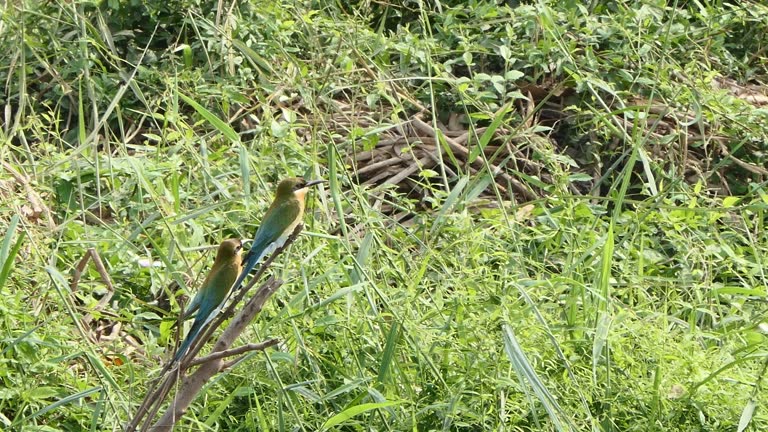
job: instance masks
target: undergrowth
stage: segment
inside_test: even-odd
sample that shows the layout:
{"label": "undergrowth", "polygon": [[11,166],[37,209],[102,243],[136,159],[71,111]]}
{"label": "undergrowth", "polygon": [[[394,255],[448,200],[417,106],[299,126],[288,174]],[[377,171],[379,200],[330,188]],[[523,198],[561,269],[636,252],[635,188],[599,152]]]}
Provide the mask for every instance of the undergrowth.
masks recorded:
{"label": "undergrowth", "polygon": [[[499,2],[480,0],[432,2],[186,2],[14,2],[6,5],[0,20],[3,127],[0,131],[0,226],[5,227],[0,245],[0,426],[10,430],[97,430],[122,428],[170,352],[180,295],[194,293],[212,262],[211,248],[227,237],[251,238],[280,178],[297,175],[330,180],[310,197],[303,235],[271,269],[287,283],[252,325],[249,341],[279,337],[280,348],[253,355],[208,386],[182,422],[186,428],[220,430],[600,430],[763,430],[768,422],[763,378],[768,364],[766,289],[768,182],[766,59],[768,8],[757,2]],[[90,260],[77,284],[72,275],[90,249],[103,261],[106,278]]]}

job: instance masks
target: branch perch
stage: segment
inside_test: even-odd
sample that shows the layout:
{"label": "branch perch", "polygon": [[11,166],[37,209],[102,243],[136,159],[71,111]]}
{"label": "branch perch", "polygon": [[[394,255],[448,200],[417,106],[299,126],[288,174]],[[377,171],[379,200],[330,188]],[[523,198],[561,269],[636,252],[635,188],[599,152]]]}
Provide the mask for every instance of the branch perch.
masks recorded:
{"label": "branch perch", "polygon": [[[184,378],[171,404],[166,411],[150,430],[157,432],[166,431],[171,431],[176,422],[183,416],[191,403],[206,383],[215,375],[223,370],[225,356],[220,356],[204,363],[192,374]],[[237,316],[216,342],[213,349],[214,356],[218,353],[226,351],[261,309],[266,302],[283,283],[279,279],[271,278],[259,288],[254,296]]]}
{"label": "branch perch", "polygon": [[[236,307],[252,288],[270,265],[289,245],[293,243],[303,229],[303,225],[299,224],[283,245],[270,255],[243,289],[235,292],[231,302],[205,329],[197,341],[177,364],[170,364],[164,368],[158,380],[159,384],[150,387],[143,402],[126,428],[126,432],[134,432],[143,418],[147,416],[140,430],[171,431],[176,423],[184,414],[201,389],[212,377],[235,364],[238,360],[224,362],[225,359],[252,351],[263,350],[277,344],[278,340],[273,338],[260,343],[253,343],[235,348],[229,348],[244,331],[248,325],[263,308],[266,303],[282,284],[281,280],[271,277],[261,285],[239,313],[234,318],[215,343],[210,355],[199,358],[194,358],[198,352],[222,323],[234,315]],[[149,427],[171,389],[176,386],[179,380],[181,383],[170,405],[160,419]],[[193,373],[187,376],[187,371],[191,366],[201,366]]]}
{"label": "branch perch", "polygon": [[196,358],[189,362],[189,366],[194,366],[217,360],[235,356],[252,351],[262,351],[269,347],[276,345],[280,340],[273,338],[260,343],[253,344],[255,343],[248,344],[235,348],[217,352],[204,357]]}

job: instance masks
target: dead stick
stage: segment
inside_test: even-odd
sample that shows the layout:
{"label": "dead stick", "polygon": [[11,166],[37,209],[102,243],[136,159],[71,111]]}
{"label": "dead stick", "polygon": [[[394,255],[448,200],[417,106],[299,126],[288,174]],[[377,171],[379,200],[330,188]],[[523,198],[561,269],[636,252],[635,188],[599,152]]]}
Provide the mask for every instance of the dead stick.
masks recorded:
{"label": "dead stick", "polygon": [[[303,229],[303,225],[299,224],[283,245],[270,255],[266,261],[259,267],[257,272],[246,286],[236,294],[235,298],[221,314],[209,324],[200,337],[198,343],[194,344],[178,364],[172,360],[163,368],[158,379],[164,381],[158,386],[151,387],[133,418],[126,428],[126,432],[133,432],[144,417],[149,411],[149,415],[141,430],[146,430],[151,422],[168,393],[170,389],[186,371],[185,361],[192,359],[217,328],[229,317],[233,315],[237,305],[247,293],[256,283],[269,266],[297,237]],[[259,296],[258,291],[254,297]],[[169,375],[165,376],[169,371]],[[265,283],[260,289],[264,287]]]}
{"label": "dead stick", "polygon": [[364,175],[371,171],[376,171],[382,168],[401,163],[402,162],[413,159],[413,156],[410,154],[404,154],[406,155],[392,157],[379,162],[373,163],[362,168],[357,171],[357,175]]}
{"label": "dead stick", "polygon": [[273,338],[257,344],[251,343],[239,347],[218,352],[214,352],[214,353],[204,357],[200,357],[193,360],[189,363],[189,366],[193,366],[224,358],[230,357],[252,351],[262,351],[269,347],[276,345],[280,340]]}
{"label": "dead stick", "polygon": [[[107,305],[113,296],[115,291],[110,279],[107,271],[97,251],[93,248],[89,248],[86,253],[76,267],[73,274],[73,278],[70,287],[72,292],[77,291],[80,279],[86,267],[89,260],[92,260],[103,282],[107,288],[107,293],[102,297],[93,310],[102,311]],[[91,313],[87,313],[81,320],[84,326],[88,326],[93,319]]]}
{"label": "dead stick", "polygon": [[40,213],[44,214],[48,229],[52,231],[56,229],[56,225],[51,214],[50,210],[43,202],[39,195],[30,184],[28,176],[22,174],[18,171],[9,163],[4,160],[0,162],[0,163],[11,176],[14,177],[15,181],[24,187],[30,205],[34,211],[40,211]]}
{"label": "dead stick", "polygon": [[752,173],[765,176],[768,175],[768,170],[759,167],[750,163],[745,162],[737,158],[730,153],[726,147],[726,146],[719,142],[719,147],[722,153],[727,157],[734,161],[738,165],[742,168]]}
{"label": "dead stick", "polygon": [[384,182],[384,184],[399,184],[403,180],[412,174],[419,170],[423,168],[428,168],[434,165],[429,163],[434,161],[429,156],[425,156],[416,162],[393,176]]}
{"label": "dead stick", "polygon": [[[151,430],[156,432],[171,431],[176,422],[183,416],[191,403],[203,387],[213,376],[221,371],[224,364],[222,357],[202,364],[194,373],[186,377],[167,410],[153,426]],[[280,280],[270,277],[259,289],[244,308],[233,320],[231,324],[223,333],[214,346],[214,352],[226,351],[240,334],[245,330],[247,326],[262,309],[267,300],[273,295],[282,284]]]}

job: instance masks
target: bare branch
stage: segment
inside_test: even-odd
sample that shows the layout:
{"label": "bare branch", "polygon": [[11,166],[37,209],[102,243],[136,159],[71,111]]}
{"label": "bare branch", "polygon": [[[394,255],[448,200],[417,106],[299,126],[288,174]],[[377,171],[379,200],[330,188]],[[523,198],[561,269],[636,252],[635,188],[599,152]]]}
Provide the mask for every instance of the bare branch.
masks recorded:
{"label": "bare branch", "polygon": [[[86,268],[88,261],[92,260],[96,269],[100,276],[102,281],[107,289],[107,293],[103,296],[93,310],[102,311],[113,297],[115,291],[108,273],[96,249],[90,247],[75,268],[70,286],[71,292],[76,292],[78,288],[80,279]],[[84,326],[89,326],[93,318],[91,313],[87,313],[81,320]],[[89,331],[89,336],[91,335]]]}
{"label": "bare branch", "polygon": [[188,367],[199,365],[207,362],[225,358],[235,356],[252,351],[262,351],[269,347],[276,345],[280,340],[273,338],[257,344],[254,343],[248,344],[235,348],[217,352],[204,357],[194,358],[188,365]]}
{"label": "bare branch", "polygon": [[228,370],[241,361],[246,357],[244,356],[239,357],[239,358],[225,362],[224,362],[222,366],[222,370]]}
{"label": "bare branch", "polygon": [[[173,368],[170,363],[163,370],[167,373],[161,384],[149,392],[138,412],[127,428],[128,431],[135,431],[142,418],[149,413],[141,430],[171,431],[176,423],[184,414],[201,389],[212,377],[240,361],[243,357],[230,361],[224,361],[227,357],[237,356],[250,351],[263,350],[278,343],[277,339],[271,339],[258,344],[248,344],[238,348],[230,349],[235,340],[244,332],[248,325],[282,284],[280,280],[271,277],[263,283],[242,309],[233,319],[215,343],[211,355],[195,360],[197,353],[220,325],[227,319],[233,316],[238,304],[252,288],[270,265],[299,235],[303,227],[300,223],[283,245],[270,255],[244,288],[234,293],[232,302],[207,326],[198,341]],[[165,412],[153,425],[149,427],[166,396],[180,380],[176,394]],[[190,376],[186,374],[189,367],[200,365]]]}
{"label": "bare branch", "polygon": [[[153,426],[151,430],[156,431],[171,431],[176,422],[183,416],[191,403],[205,384],[215,375],[223,370],[224,362],[222,357],[201,364],[195,372],[184,378],[179,389],[167,410]],[[235,318],[214,345],[213,353],[226,351],[236,338],[240,335],[266,302],[283,283],[279,280],[270,277],[259,289],[254,296]],[[182,363],[181,368],[182,374],[185,370],[186,365]]]}

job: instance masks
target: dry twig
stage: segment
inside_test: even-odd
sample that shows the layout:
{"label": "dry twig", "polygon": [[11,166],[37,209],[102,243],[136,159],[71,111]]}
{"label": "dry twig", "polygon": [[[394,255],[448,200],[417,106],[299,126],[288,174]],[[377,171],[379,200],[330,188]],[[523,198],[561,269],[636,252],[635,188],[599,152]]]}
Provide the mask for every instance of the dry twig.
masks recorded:
{"label": "dry twig", "polygon": [[[242,334],[247,326],[262,309],[264,305],[283,283],[273,277],[263,283],[242,309],[234,318],[215,343],[210,355],[195,360],[196,354],[223,322],[234,314],[236,307],[270,265],[297,237],[303,228],[300,223],[283,246],[277,249],[259,268],[257,272],[243,289],[236,293],[232,301],[217,318],[211,321],[196,342],[178,363],[170,362],[161,373],[157,384],[151,387],[130,423],[126,426],[126,431],[134,432],[143,421],[141,431],[170,431],[176,423],[181,418],[204,385],[214,376],[232,366],[240,360],[224,362],[225,359],[252,351],[263,350],[278,343],[275,338],[256,344],[249,344],[233,349],[229,349],[235,340]],[[181,382],[170,405],[158,421],[152,424],[153,420],[167,396],[180,380]],[[188,368],[200,365],[194,373],[187,375]]]}

